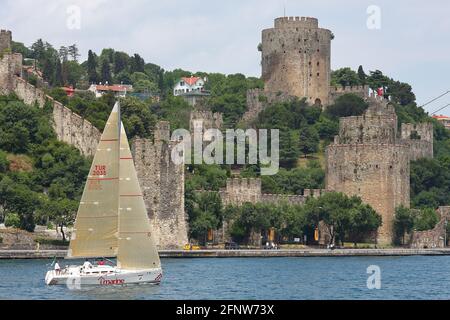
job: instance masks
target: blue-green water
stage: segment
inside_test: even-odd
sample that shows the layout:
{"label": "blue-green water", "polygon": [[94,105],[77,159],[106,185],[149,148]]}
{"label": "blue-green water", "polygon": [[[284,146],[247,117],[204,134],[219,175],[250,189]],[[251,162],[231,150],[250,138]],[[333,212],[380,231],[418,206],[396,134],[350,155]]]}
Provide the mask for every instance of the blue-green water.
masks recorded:
{"label": "blue-green water", "polygon": [[[121,287],[84,288],[80,290],[70,290],[64,286],[60,287],[47,287],[44,283],[44,277],[50,260],[0,260],[0,299],[167,299],[171,300],[182,299],[275,299],[293,299],[297,300],[310,299],[450,299],[450,257],[430,257],[416,256],[409,257],[287,258],[202,259],[163,259],[164,279],[160,286],[145,285]],[[367,268],[372,265],[379,266],[381,271],[381,290],[368,290],[367,285]]]}

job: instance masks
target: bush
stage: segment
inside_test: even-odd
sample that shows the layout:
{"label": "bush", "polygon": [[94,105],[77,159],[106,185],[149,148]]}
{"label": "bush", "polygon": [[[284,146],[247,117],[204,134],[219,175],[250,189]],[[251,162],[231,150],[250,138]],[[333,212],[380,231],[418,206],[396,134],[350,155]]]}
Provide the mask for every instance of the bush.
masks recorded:
{"label": "bush", "polygon": [[69,241],[65,241],[56,239],[40,238],[36,238],[38,239],[35,239],[35,242],[41,244],[39,245],[44,245],[61,246],[67,246],[69,245]]}
{"label": "bush", "polygon": [[21,221],[20,216],[16,213],[10,213],[6,216],[5,221],[5,225],[6,227],[19,228],[21,227]]}

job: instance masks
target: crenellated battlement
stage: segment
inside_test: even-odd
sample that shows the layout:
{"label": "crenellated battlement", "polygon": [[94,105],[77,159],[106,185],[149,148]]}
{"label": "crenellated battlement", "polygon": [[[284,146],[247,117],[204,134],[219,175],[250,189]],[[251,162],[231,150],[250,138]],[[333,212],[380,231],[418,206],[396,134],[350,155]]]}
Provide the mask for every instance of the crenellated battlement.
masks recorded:
{"label": "crenellated battlement", "polygon": [[430,121],[429,123],[408,124],[402,123],[401,128],[401,135],[402,139],[407,139],[420,140],[429,142],[433,142],[433,131],[434,133],[433,125]]}
{"label": "crenellated battlement", "polygon": [[318,28],[318,20],[317,18],[307,17],[302,17],[297,16],[293,17],[284,17],[276,18],[275,21],[275,28],[293,27],[308,28]]}
{"label": "crenellated battlement", "polygon": [[369,93],[370,89],[368,85],[364,86],[334,86],[330,87],[329,96],[329,103],[332,104],[336,101],[337,98],[345,94],[354,94],[362,98],[362,99],[366,99],[369,98]]}
{"label": "crenellated battlement", "polygon": [[255,178],[233,178],[227,180],[227,192],[253,192],[260,193],[261,191],[261,179]]}
{"label": "crenellated battlement", "polygon": [[367,85],[364,86],[336,86],[330,87],[330,92],[343,93],[347,93],[364,92],[362,91],[367,92],[367,96],[369,92],[369,86]]}

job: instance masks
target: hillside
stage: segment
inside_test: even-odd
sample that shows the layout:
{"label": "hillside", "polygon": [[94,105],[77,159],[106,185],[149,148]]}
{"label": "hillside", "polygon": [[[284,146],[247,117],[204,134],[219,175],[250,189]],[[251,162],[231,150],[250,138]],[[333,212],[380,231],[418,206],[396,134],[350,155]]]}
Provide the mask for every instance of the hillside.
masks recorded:
{"label": "hillside", "polygon": [[[54,87],[71,85],[85,90],[89,83],[95,81],[132,84],[138,93],[147,94],[148,100],[130,96],[122,100],[125,126],[130,137],[152,138],[155,124],[158,120],[168,120],[173,128],[189,128],[190,107],[182,98],[172,96],[172,87],[178,77],[194,75],[208,78],[207,88],[212,94],[204,105],[212,111],[223,113],[225,127],[237,127],[246,109],[246,93],[249,88],[262,88],[262,81],[239,74],[231,75],[180,70],[166,71],[154,64],[145,62],[138,54],[131,55],[106,48],[98,56],[90,50],[88,61],[79,64],[76,46],[56,50],[49,44],[39,40],[28,49],[20,43],[15,43],[12,50],[23,53],[26,58],[36,59],[46,81]],[[72,221],[89,166],[89,159],[83,159],[75,149],[56,141],[47,112],[26,106],[14,97],[2,97],[0,108],[0,204],[3,208],[0,221],[6,218],[8,223],[31,231],[35,223],[45,224],[50,220],[63,227]],[[339,130],[339,117],[360,115],[369,107],[364,100],[352,94],[342,96],[324,111],[301,100],[273,104],[260,113],[255,124],[257,128],[280,129],[280,171],[276,176],[261,176],[263,192],[277,194],[299,194],[304,189],[324,189],[324,150]],[[403,123],[434,122],[435,159],[419,160],[411,164],[411,202],[413,207],[425,209],[450,204],[450,133],[417,106],[411,86],[387,77],[379,70],[366,74],[361,66],[357,73],[346,67],[332,72],[332,83],[347,86],[368,85],[373,89],[382,87],[396,109],[399,127]],[[225,213],[219,206],[220,199],[208,196],[197,197],[193,191],[199,189],[216,191],[225,186],[226,180],[236,168],[225,165],[196,165],[187,167],[185,195],[191,235],[201,238],[208,229],[217,226]],[[69,99],[61,89],[50,89],[49,94],[102,130],[115,98],[109,94],[97,99],[90,93],[82,92]],[[240,177],[259,177],[259,165],[240,167]],[[274,208],[253,209],[276,213]],[[194,208],[206,208],[200,212]]]}

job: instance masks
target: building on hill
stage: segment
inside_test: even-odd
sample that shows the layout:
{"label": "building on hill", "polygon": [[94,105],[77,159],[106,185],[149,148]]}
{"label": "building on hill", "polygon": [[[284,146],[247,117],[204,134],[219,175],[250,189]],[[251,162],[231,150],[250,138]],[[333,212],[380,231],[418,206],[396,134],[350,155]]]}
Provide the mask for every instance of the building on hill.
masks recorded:
{"label": "building on hill", "polygon": [[[363,116],[346,117],[340,119],[340,130],[333,143],[326,148],[326,189],[331,191],[342,192],[350,196],[355,195],[361,197],[364,202],[372,206],[382,216],[382,225],[379,229],[377,239],[379,244],[391,244],[393,239],[393,225],[395,210],[400,205],[410,207],[410,161],[425,157],[433,158],[433,126],[428,124],[403,124],[401,133],[397,131],[398,125],[395,110],[388,102],[380,97],[371,97],[368,101],[370,106]],[[416,134],[412,134],[415,129]]]}
{"label": "building on hill", "polygon": [[104,84],[106,85],[98,84],[92,84],[88,90],[89,91],[94,93],[96,97],[97,98],[98,98],[104,95],[105,93],[112,92],[114,93],[116,97],[125,97],[128,93],[133,91],[133,86],[131,85],[127,85],[119,84],[121,85],[114,84],[116,85],[112,85]]}
{"label": "building on hill", "polygon": [[206,82],[206,78],[204,79],[197,77],[192,76],[190,77],[183,77],[177,81],[173,91],[174,96],[177,96],[182,95],[187,93],[198,92],[204,92],[204,87]]}
{"label": "building on hill", "polygon": [[439,115],[435,115],[432,117],[441,123],[442,123],[447,130],[450,130],[450,118],[449,116]]}
{"label": "building on hill", "polygon": [[204,98],[210,96],[209,92],[205,90],[205,85],[207,81],[207,78],[194,77],[192,76],[190,77],[183,77],[177,81],[173,91],[174,96],[180,96],[192,106],[195,106],[205,99]]}

